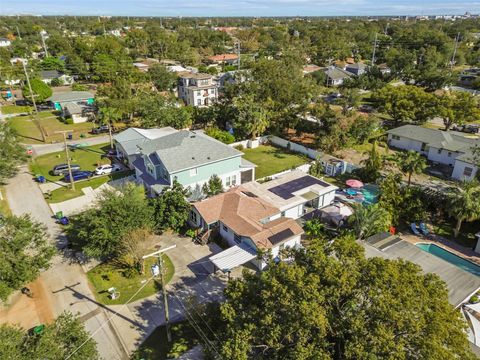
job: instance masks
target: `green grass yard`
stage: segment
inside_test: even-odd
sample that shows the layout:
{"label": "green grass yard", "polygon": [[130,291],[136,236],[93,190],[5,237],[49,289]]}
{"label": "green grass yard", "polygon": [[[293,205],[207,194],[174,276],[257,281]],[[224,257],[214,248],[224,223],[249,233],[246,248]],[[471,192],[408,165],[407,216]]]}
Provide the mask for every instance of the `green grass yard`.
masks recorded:
{"label": "green grass yard", "polygon": [[[92,122],[88,122],[76,124],[67,124],[59,120],[59,118],[52,112],[39,112],[40,123],[43,128],[46,135],[46,142],[49,143],[63,141],[63,135],[54,132],[65,130],[72,130],[73,138],[75,139],[79,139],[81,135],[85,137],[92,137],[89,133],[96,125]],[[41,133],[34,121],[32,116],[28,115],[29,116],[17,116],[9,119],[9,123],[17,132],[20,137],[22,142],[28,144],[39,144],[43,143]]]}
{"label": "green grass yard", "polygon": [[[100,164],[106,164],[110,163],[110,159],[101,157],[109,150],[110,144],[101,144],[94,146],[79,148],[69,152],[72,164],[80,165],[81,170],[93,170]],[[59,181],[63,176],[54,176],[50,174],[50,172],[56,164],[66,163],[65,152],[61,151],[44,155],[34,158],[30,164],[30,168],[33,175],[39,174],[45,176],[48,181]]]}
{"label": "green grass yard", "polygon": [[0,215],[10,215],[11,213],[10,209],[7,202],[6,197],[5,189],[4,188],[0,186]]}
{"label": "green grass yard", "polygon": [[139,354],[139,359],[150,359],[163,360],[172,359],[180,357],[183,353],[192,348],[200,343],[195,329],[186,320],[172,324],[170,329],[172,337],[170,344],[167,340],[166,326],[157,327],[146,339],[139,348],[136,353]]}
{"label": "green grass yard", "polygon": [[457,239],[455,239],[453,234],[453,230],[456,224],[455,220],[446,221],[442,221],[433,224],[433,232],[438,235],[448,239],[461,245],[472,249],[476,242],[475,234],[480,230],[480,221],[468,222],[463,222],[462,224],[460,233]]}
{"label": "green grass yard", "polygon": [[256,171],[256,179],[260,179],[277,173],[283,171],[302,165],[309,162],[308,158],[304,156],[292,153],[289,153],[280,148],[266,145],[261,145],[254,149],[243,149],[242,152],[246,155],[242,156],[247,160],[257,165]]}
{"label": "green grass yard", "polygon": [[[151,276],[150,267],[157,262],[157,257],[152,257],[145,260],[145,275],[137,275],[131,278],[124,277],[123,270],[118,268],[112,264],[108,263],[104,263],[97,266],[88,272],[87,276],[93,289],[97,301],[105,305],[124,304],[138,291]],[[152,280],[137,294],[129,301],[133,301],[150,296],[161,290],[160,279],[156,278]],[[173,276],[175,270],[173,264],[168,256],[163,255],[164,262],[166,270],[165,277],[166,284],[170,281]],[[109,294],[107,290],[114,286],[120,293],[120,298],[113,300],[109,298]]]}
{"label": "green grass yard", "polygon": [[32,110],[32,107],[30,106],[21,106],[9,105],[5,105],[0,107],[0,112],[3,114],[15,114],[28,112]]}

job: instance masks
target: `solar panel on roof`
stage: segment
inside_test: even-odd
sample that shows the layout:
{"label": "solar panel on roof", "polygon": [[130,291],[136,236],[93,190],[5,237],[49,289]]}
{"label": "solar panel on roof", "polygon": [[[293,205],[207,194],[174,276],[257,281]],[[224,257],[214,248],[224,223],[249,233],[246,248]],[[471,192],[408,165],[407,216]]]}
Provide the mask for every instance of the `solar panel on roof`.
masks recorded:
{"label": "solar panel on roof", "polygon": [[273,245],[275,245],[293,236],[294,234],[292,230],[290,229],[286,229],[282,231],[281,231],[278,233],[267,238]]}
{"label": "solar panel on roof", "polygon": [[300,190],[305,188],[316,184],[320,185],[324,187],[329,187],[327,186],[331,185],[312,176],[306,176],[302,177],[277,186],[273,187],[268,190],[278,196],[286,200],[290,199],[290,198],[294,197],[293,193]]}

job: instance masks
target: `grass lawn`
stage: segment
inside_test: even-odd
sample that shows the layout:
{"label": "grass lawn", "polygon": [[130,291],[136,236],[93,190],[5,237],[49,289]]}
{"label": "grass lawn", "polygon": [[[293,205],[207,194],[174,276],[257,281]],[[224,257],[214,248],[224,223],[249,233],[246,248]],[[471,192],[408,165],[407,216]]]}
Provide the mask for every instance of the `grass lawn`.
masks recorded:
{"label": "grass lawn", "polygon": [[297,154],[289,153],[280,148],[265,145],[261,145],[254,149],[243,149],[244,157],[247,160],[257,165],[257,167],[255,171],[257,179],[263,178],[304,164],[309,162],[308,158]]}
{"label": "grass lawn", "polygon": [[433,232],[439,235],[468,248],[472,248],[476,243],[475,233],[477,233],[480,229],[480,221],[470,222],[463,222],[461,228],[459,236],[456,240],[453,235],[453,230],[457,222],[454,220],[447,221],[443,220],[442,222],[438,222],[434,224],[433,228]]}
{"label": "grass lawn", "polygon": [[52,203],[56,203],[61,202],[75,198],[84,195],[82,189],[86,187],[92,187],[92,189],[95,189],[107,182],[113,180],[128,176],[132,172],[128,171],[124,171],[120,172],[117,172],[110,175],[106,175],[92,178],[92,179],[81,181],[75,183],[75,190],[71,190],[69,186],[62,187],[55,190],[51,192],[49,197],[47,198],[47,202]]}
{"label": "grass lawn", "polygon": [[33,108],[30,106],[21,106],[9,105],[5,105],[1,107],[0,108],[0,112],[3,114],[14,114],[28,112]]}
{"label": "grass lawn", "polygon": [[172,342],[168,343],[167,338],[166,327],[164,326],[157,327],[142,344],[137,351],[141,359],[151,359],[162,360],[178,358],[181,355],[188,350],[199,344],[198,335],[187,320],[182,321],[171,325]]}
{"label": "grass lawn", "polygon": [[[96,125],[91,122],[88,122],[76,124],[65,124],[52,112],[39,112],[40,122],[46,134],[46,142],[49,143],[63,141],[63,135],[54,133],[57,131],[68,130],[72,130],[73,138],[78,140],[82,134],[85,137],[92,137],[89,133]],[[43,143],[40,131],[33,120],[32,116],[18,116],[10,119],[9,121],[12,127],[17,131],[18,135],[22,138],[22,142],[29,144],[36,144]]]}
{"label": "grass lawn", "polygon": [[[81,170],[93,170],[100,164],[107,164],[111,161],[107,158],[102,158],[102,155],[106,153],[109,149],[110,145],[108,144],[101,144],[93,146],[75,149],[74,151],[70,150],[69,152],[72,164],[80,165]],[[30,164],[30,168],[33,175],[40,174],[46,177],[47,181],[55,181],[59,180],[64,176],[54,176],[50,174],[50,172],[56,164],[66,163],[65,152],[61,151],[44,155],[34,158]]]}
{"label": "grass lawn", "polygon": [[0,215],[10,215],[11,213],[10,209],[6,200],[6,196],[5,189],[2,187],[0,187]]}
{"label": "grass lawn", "polygon": [[[87,276],[94,291],[95,296],[98,302],[106,305],[123,304],[127,301],[141,288],[145,281],[151,277],[150,267],[157,262],[157,257],[152,257],[145,260],[145,275],[137,275],[131,278],[127,278],[123,274],[124,269],[120,269],[109,263],[104,263],[97,266],[88,272]],[[148,283],[130,302],[150,296],[161,290],[160,279],[155,278]],[[173,264],[168,256],[162,255],[166,269],[165,280],[168,284],[174,273],[174,268]],[[107,289],[114,287],[121,293],[119,299],[111,300],[108,296],[109,294]]]}

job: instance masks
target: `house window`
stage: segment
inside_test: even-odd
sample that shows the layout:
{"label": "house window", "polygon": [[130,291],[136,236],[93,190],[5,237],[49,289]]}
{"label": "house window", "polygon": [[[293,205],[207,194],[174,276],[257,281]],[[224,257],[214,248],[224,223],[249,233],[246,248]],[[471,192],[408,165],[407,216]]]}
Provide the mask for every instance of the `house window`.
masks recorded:
{"label": "house window", "polygon": [[228,232],[228,227],[224,225],[222,226],[224,231],[227,232]]}
{"label": "house window", "polygon": [[147,169],[148,173],[152,175],[153,177],[154,173],[154,169],[152,165],[148,164],[147,167]]}
{"label": "house window", "polygon": [[400,140],[400,137],[396,135],[392,135],[392,139],[396,140]]}
{"label": "house window", "polygon": [[200,106],[202,105],[202,103],[201,99],[197,99],[197,105]]}
{"label": "house window", "polygon": [[226,186],[230,186],[231,182],[230,177],[226,177],[225,181],[226,185]]}
{"label": "house window", "polygon": [[234,239],[235,243],[240,244],[241,242],[241,237],[239,235],[235,234],[234,235]]}
{"label": "house window", "polygon": [[283,211],[281,213],[281,217],[285,217],[286,213],[287,212]]}
{"label": "house window", "polygon": [[197,223],[197,216],[196,212],[192,211],[191,211],[190,215],[191,215],[190,217],[193,222],[196,223]]}
{"label": "house window", "polygon": [[469,167],[465,167],[464,170],[463,174],[465,177],[469,177],[471,176],[473,172],[473,168]]}
{"label": "house window", "polygon": [[437,153],[440,154],[442,153],[442,149],[438,149]]}
{"label": "house window", "polygon": [[452,153],[450,152],[449,151],[447,156],[450,157],[451,157]]}
{"label": "house window", "polygon": [[422,143],[421,150],[421,151],[425,151],[425,149],[427,145],[426,143]]}
{"label": "house window", "polygon": [[198,175],[198,168],[194,168],[190,170],[190,176],[194,176]]}
{"label": "house window", "polygon": [[201,96],[201,91],[197,91],[197,96]]}
{"label": "house window", "polygon": [[234,186],[236,185],[236,175],[233,175],[231,178],[231,185]]}
{"label": "house window", "polygon": [[210,92],[211,94],[215,94],[215,89],[211,89]]}

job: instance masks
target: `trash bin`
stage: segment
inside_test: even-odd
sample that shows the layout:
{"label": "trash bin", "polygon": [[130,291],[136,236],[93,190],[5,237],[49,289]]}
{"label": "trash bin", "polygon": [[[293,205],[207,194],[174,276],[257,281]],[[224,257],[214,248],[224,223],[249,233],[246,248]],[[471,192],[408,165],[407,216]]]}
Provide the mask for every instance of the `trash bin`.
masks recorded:
{"label": "trash bin", "polygon": [[38,175],[38,179],[37,177],[38,182],[43,184],[46,183],[46,178],[44,176],[40,175],[39,177]]}
{"label": "trash bin", "polygon": [[68,134],[68,139],[71,140],[73,139],[73,134],[71,133]]}
{"label": "trash bin", "polygon": [[56,218],[59,219],[63,218],[63,213],[62,211],[58,211],[55,215]]}

